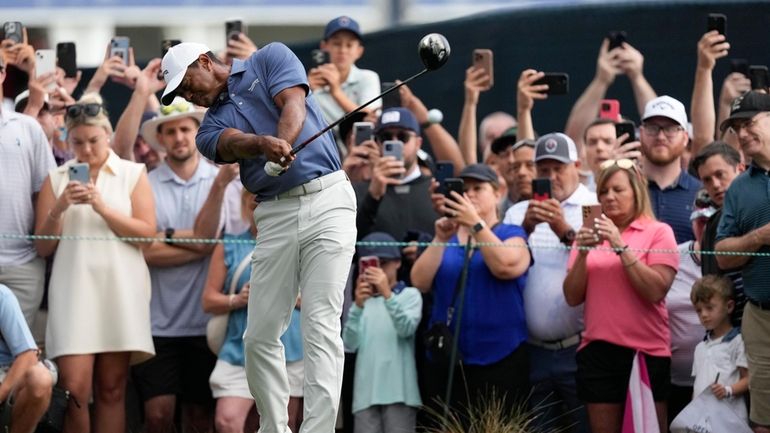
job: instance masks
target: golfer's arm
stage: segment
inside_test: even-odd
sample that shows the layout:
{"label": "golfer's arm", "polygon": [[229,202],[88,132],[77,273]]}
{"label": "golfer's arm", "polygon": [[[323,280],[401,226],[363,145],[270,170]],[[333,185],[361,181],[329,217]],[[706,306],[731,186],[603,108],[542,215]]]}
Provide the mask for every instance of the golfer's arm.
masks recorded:
{"label": "golfer's arm", "polygon": [[241,159],[253,159],[263,154],[262,150],[264,138],[254,134],[245,133],[237,129],[231,128],[226,128],[220,135],[218,140],[216,149],[217,155],[222,162],[231,163]]}
{"label": "golfer's arm", "polygon": [[306,114],[305,102],[306,94],[306,88],[301,86],[297,86],[285,89],[276,95],[274,101],[281,111],[281,115],[277,127],[277,138],[282,139],[293,145],[297,138],[303,126]]}

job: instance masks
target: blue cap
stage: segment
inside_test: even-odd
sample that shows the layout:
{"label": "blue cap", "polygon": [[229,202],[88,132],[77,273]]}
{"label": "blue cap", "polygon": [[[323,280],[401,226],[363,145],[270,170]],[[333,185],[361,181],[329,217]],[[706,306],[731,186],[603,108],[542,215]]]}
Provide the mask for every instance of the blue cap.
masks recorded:
{"label": "blue cap", "polygon": [[358,39],[362,39],[362,35],[359,24],[353,19],[347,16],[340,16],[330,21],[327,25],[324,32],[324,40],[328,40],[332,35],[340,31],[348,31],[354,34]]}
{"label": "blue cap", "polygon": [[360,242],[385,243],[393,243],[390,245],[385,246],[371,245],[362,245],[358,247],[358,253],[359,257],[370,256],[375,256],[383,260],[396,259],[401,260],[401,249],[394,243],[398,242],[391,235],[383,232],[372,232],[363,238]]}
{"label": "blue cap", "polygon": [[413,113],[408,109],[401,107],[394,107],[383,110],[377,125],[375,129],[375,133],[378,133],[384,129],[393,127],[411,130],[420,135],[420,127],[418,122]]}

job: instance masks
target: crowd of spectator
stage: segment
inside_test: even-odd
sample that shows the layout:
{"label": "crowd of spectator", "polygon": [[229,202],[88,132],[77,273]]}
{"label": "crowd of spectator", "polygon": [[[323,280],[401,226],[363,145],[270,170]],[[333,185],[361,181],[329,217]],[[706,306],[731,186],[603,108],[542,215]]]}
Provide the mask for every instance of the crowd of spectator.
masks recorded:
{"label": "crowd of spectator", "polygon": [[[446,403],[469,423],[468,409],[500,397],[506,411],[528,406],[535,427],[575,432],[620,433],[633,361],[639,353],[644,359],[661,433],[700,393],[711,393],[756,433],[770,433],[770,111],[770,94],[737,71],[727,77],[715,105],[712,74],[716,62],[730,51],[724,35],[711,30],[694,45],[698,56],[689,115],[683,102],[657,93],[644,76],[644,55],[626,42],[610,49],[610,40],[601,41],[594,77],[573,106],[563,130],[537,135],[533,107],[549,95],[543,72],[526,68],[518,79],[515,116],[499,111],[477,120],[478,99],[492,88],[488,72],[471,65],[463,83],[465,99],[456,138],[431,116],[425,102],[405,85],[398,90],[401,106],[383,108],[379,101],[334,128],[343,169],[356,190],[358,248],[350,267],[342,317],[342,337],[347,355],[338,427],[346,432],[410,432],[433,424]],[[27,79],[29,88],[17,94],[0,93],[0,172],[0,347],[0,420],[14,432],[31,432],[48,406],[53,386],[66,389],[79,404],[67,404],[63,432],[126,431],[129,385],[141,401],[143,431],[254,432],[259,428],[259,398],[245,361],[243,336],[250,322],[278,316],[267,297],[258,313],[247,317],[248,298],[265,294],[249,284],[254,239],[259,237],[252,214],[262,200],[243,186],[237,164],[216,164],[200,154],[195,142],[205,111],[179,96],[163,106],[155,95],[165,86],[159,58],[139,69],[132,57],[107,56],[86,86],[62,71],[36,75],[34,49],[25,40],[0,43],[0,81],[10,74]],[[329,124],[380,92],[379,74],[354,65],[364,55],[363,34],[356,20],[343,15],[327,24],[320,46],[329,60],[308,66],[305,88]],[[288,294],[295,305],[281,338],[289,381],[286,414],[291,431],[299,432],[303,422],[303,393],[308,390],[303,361],[302,286]],[[615,127],[633,115],[599,116],[606,93],[621,74],[630,80],[640,120],[632,135]],[[133,93],[113,129],[100,90],[108,79],[127,86]],[[232,37],[217,63],[239,66],[259,49],[244,33]],[[229,313],[223,344],[213,349],[206,339],[208,321]],[[36,342],[29,330],[46,317],[45,335]],[[457,362],[440,343],[456,344]],[[395,141],[401,153],[382,151]],[[223,239],[220,244],[195,239]]]}

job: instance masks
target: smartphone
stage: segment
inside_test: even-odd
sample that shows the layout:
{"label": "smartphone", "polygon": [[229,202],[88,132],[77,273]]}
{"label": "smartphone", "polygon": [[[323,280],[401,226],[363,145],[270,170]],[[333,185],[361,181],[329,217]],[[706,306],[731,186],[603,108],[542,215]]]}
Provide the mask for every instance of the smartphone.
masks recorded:
{"label": "smartphone", "polygon": [[[402,105],[399,90],[395,90],[387,94],[382,97],[382,109],[397,107],[401,107]],[[397,84],[394,82],[381,82],[381,92],[383,93]]]}
{"label": "smartphone", "polygon": [[330,55],[328,51],[317,49],[311,50],[311,57],[314,67],[317,67],[324,64],[330,63]]}
{"label": "smartphone", "polygon": [[181,40],[173,39],[164,39],[161,43],[161,58],[163,58],[166,54],[170,48],[181,43]]}
{"label": "smartphone", "polygon": [[121,36],[117,36],[112,38],[110,48],[110,57],[116,56],[120,57],[125,65],[128,65],[129,59],[129,55],[130,39],[127,37]]}
{"label": "smartphone", "polygon": [[407,234],[405,235],[404,242],[415,242],[419,241],[421,233],[419,231],[413,230],[407,230]]}
{"label": "smartphone", "polygon": [[[55,72],[56,64],[56,52],[51,49],[41,49],[35,51],[36,60],[35,67],[36,77],[40,77],[42,75]],[[52,82],[48,87],[48,91],[53,91],[56,87],[56,83]]]}
{"label": "smartphone", "polygon": [[622,47],[622,45],[626,40],[627,35],[625,31],[621,30],[619,31],[612,31],[608,32],[607,38],[609,42],[608,50],[611,50],[615,48]]}
{"label": "smartphone", "polygon": [[732,74],[736,72],[742,74],[748,78],[749,76],[749,64],[747,59],[741,58],[734,58],[730,60],[730,70]]}
{"label": "smartphone", "polygon": [[460,178],[453,178],[449,177],[451,178],[447,178],[443,181],[444,189],[444,193],[445,197],[454,201],[451,194],[452,190],[456,192],[462,196],[464,192],[464,180]]}
{"label": "smartphone", "polygon": [[612,99],[603,99],[600,104],[600,109],[599,118],[612,120],[613,122],[617,122],[620,117],[620,104],[618,100]]}
{"label": "smartphone", "polygon": [[587,205],[582,206],[583,225],[582,227],[594,230],[595,226],[595,219],[601,217],[602,213],[601,205],[594,205],[586,206]]}
{"label": "smartphone", "polygon": [[404,145],[402,141],[396,140],[388,140],[383,143],[383,156],[393,156],[396,160],[403,161],[403,149]]}
{"label": "smartphone", "polygon": [[770,85],[770,75],[768,72],[768,67],[764,65],[750,65],[749,68],[749,76],[751,83],[751,89],[753,90],[762,89],[767,90]]}
{"label": "smartphone", "polygon": [[493,51],[489,49],[474,49],[473,54],[473,65],[478,68],[484,69],[489,77],[488,88],[492,87],[494,83]]}
{"label": "smartphone", "polygon": [[380,267],[379,257],[375,256],[364,256],[359,258],[359,275],[363,275],[367,268],[374,267]]}
{"label": "smartphone", "polygon": [[76,47],[74,42],[62,42],[57,44],[56,56],[57,60],[57,65],[64,70],[65,77],[72,78],[77,77]]}
{"label": "smartphone", "polygon": [[707,33],[716,29],[720,35],[726,35],[726,22],[727,18],[724,14],[714,13],[709,13],[707,20]]}
{"label": "smartphone", "polygon": [[354,143],[356,146],[360,145],[365,141],[369,140],[373,140],[374,136],[374,124],[371,122],[355,122],[353,126],[354,134]]}
{"label": "smartphone", "polygon": [[568,93],[569,87],[569,75],[566,73],[546,73],[545,76],[533,83],[535,85],[540,85],[547,84],[549,88],[546,94],[553,95],[563,95]]}
{"label": "smartphone", "polygon": [[87,163],[77,163],[69,166],[69,177],[70,181],[76,181],[81,183],[86,184],[90,181],[89,166]]}
{"label": "smartphone", "polygon": [[552,196],[551,186],[551,182],[550,178],[537,178],[532,180],[533,200],[540,201],[544,201],[550,199]]}
{"label": "smartphone", "polygon": [[452,178],[454,175],[454,166],[452,162],[448,161],[437,161],[435,168],[434,177],[439,184],[438,188],[436,192],[442,194],[446,195],[447,194],[444,181],[449,178]]}
{"label": "smartphone", "polygon": [[232,20],[230,21],[226,21],[225,26],[226,34],[226,38],[229,39],[238,40],[239,34],[243,32],[243,26],[241,20]]}
{"label": "smartphone", "polygon": [[616,134],[616,138],[626,133],[629,135],[620,145],[635,141],[636,139],[636,134],[634,122],[628,121],[623,122],[619,122],[615,124]]}
{"label": "smartphone", "polygon": [[5,22],[3,27],[4,33],[4,39],[10,39],[16,44],[23,42],[23,27],[21,22],[15,21]]}

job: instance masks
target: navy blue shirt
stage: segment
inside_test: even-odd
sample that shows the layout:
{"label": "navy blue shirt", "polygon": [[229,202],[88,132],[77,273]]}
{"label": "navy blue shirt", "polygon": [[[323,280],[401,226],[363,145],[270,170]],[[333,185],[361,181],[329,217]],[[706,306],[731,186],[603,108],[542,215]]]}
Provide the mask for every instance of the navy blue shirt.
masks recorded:
{"label": "navy blue shirt", "polygon": [[[281,112],[273,100],[282,91],[289,88],[299,86],[309,92],[304,67],[294,53],[281,43],[271,43],[260,49],[244,61],[234,59],[226,90],[208,110],[200,126],[196,139],[196,143],[201,153],[212,161],[222,162],[216,150],[220,135],[226,128],[235,128],[247,134],[276,136]],[[260,199],[267,199],[316,178],[342,169],[338,152],[332,133],[328,132],[317,139],[298,154],[288,171],[278,178],[266,175],[263,168],[267,159],[263,156],[252,159],[239,159],[242,184]],[[326,123],[321,112],[312,95],[306,97],[306,116],[295,146],[325,127]]]}
{"label": "navy blue shirt", "polygon": [[694,240],[694,236],[690,219],[696,194],[701,187],[701,182],[683,170],[676,182],[663,190],[653,181],[648,181],[648,187],[652,208],[657,219],[671,226],[678,244]]}
{"label": "navy blue shirt", "polygon": [[[524,309],[523,294],[527,277],[526,273],[514,279],[502,280],[493,275],[484,261],[481,251],[475,248],[469,266],[465,296],[465,301],[458,343],[463,362],[470,365],[488,365],[498,362],[510,354],[526,341],[528,333]],[[451,302],[462,270],[464,259],[464,247],[447,247],[433,281],[434,301],[430,323],[446,322],[448,306]],[[491,229],[502,242],[514,237],[521,237],[526,244],[526,233],[520,226],[501,223]],[[458,243],[456,234],[448,242]],[[454,331],[455,324],[451,323],[449,328]],[[453,321],[457,319],[456,311]]]}
{"label": "navy blue shirt", "polygon": [[[731,184],[725,196],[722,212],[722,216],[717,231],[717,242],[726,238],[742,236],[758,228],[770,223],[770,176],[767,171],[752,165],[748,170],[738,176]],[[760,302],[770,302],[770,257],[751,257],[742,269],[743,283],[744,292],[747,297]],[[761,253],[770,254],[770,246],[765,245],[757,251]]]}

